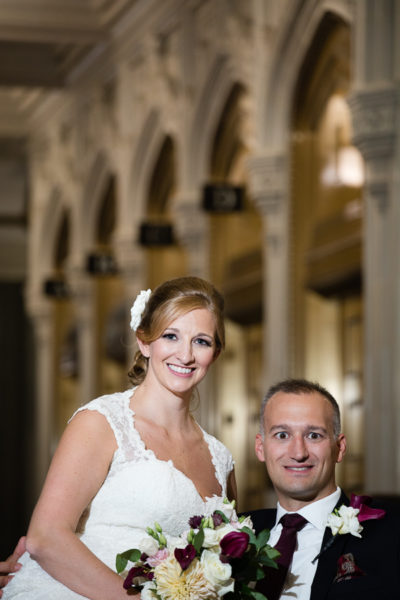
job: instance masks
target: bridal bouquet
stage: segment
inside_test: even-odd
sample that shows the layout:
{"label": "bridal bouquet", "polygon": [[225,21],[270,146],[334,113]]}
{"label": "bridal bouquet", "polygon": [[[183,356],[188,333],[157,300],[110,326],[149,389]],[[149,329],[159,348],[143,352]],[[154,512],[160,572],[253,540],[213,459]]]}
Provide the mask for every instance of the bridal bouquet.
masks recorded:
{"label": "bridal bouquet", "polygon": [[237,600],[242,599],[265,600],[265,596],[254,589],[257,581],[265,577],[263,567],[268,566],[276,568],[276,559],[280,553],[268,544],[269,532],[265,530],[255,536],[250,517],[237,517],[234,504],[225,500],[218,509],[208,516],[194,516],[189,519],[190,529],[177,538],[166,538],[159,524],[155,523],[154,528],[147,528],[148,537],[140,545],[141,549],[131,549],[117,555],[116,568],[118,573],[125,571],[129,562],[134,564],[129,570],[123,584],[126,590],[133,588],[140,590],[142,600],[218,600],[221,596],[228,600]]}

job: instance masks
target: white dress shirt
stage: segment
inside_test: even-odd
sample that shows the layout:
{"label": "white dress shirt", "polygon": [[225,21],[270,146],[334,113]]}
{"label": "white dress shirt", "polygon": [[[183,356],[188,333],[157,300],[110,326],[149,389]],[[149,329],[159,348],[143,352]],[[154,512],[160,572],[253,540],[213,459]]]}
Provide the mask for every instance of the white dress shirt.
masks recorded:
{"label": "white dress shirt", "polygon": [[[320,551],[328,517],[335,507],[339,499],[341,492],[339,486],[334,493],[304,507],[296,512],[306,518],[308,522],[297,534],[297,543],[293,558],[280,600],[309,600],[311,592],[311,587],[317,567],[318,561],[311,563]],[[278,502],[276,523],[271,530],[269,544],[274,546],[280,537],[282,526],[279,522],[280,518],[288,512]]]}

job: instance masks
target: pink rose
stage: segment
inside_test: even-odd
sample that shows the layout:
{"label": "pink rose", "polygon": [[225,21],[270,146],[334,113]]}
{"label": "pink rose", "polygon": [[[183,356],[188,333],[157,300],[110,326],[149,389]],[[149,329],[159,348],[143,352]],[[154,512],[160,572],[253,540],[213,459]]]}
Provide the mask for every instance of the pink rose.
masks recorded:
{"label": "pink rose", "polygon": [[151,556],[146,558],[146,563],[152,567],[156,567],[158,565],[169,556],[169,552],[165,547],[164,549],[158,550],[155,554]]}

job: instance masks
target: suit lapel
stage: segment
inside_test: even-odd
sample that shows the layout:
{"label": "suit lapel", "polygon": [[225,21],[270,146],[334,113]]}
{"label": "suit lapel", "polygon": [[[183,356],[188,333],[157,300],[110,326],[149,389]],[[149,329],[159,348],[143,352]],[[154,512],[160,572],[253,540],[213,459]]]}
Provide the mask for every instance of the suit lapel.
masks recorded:
{"label": "suit lapel", "polygon": [[275,523],[276,517],[276,509],[260,509],[262,510],[255,511],[248,513],[252,520],[255,530],[257,534],[264,529],[271,530]]}
{"label": "suit lapel", "polygon": [[[323,600],[327,595],[329,589],[332,584],[337,572],[337,561],[344,552],[344,547],[347,540],[347,535],[337,535],[334,539],[330,528],[326,528],[323,540],[321,547],[321,551],[315,576],[312,584],[310,600]],[[335,508],[339,508],[342,504],[349,505],[349,499],[342,493]]]}

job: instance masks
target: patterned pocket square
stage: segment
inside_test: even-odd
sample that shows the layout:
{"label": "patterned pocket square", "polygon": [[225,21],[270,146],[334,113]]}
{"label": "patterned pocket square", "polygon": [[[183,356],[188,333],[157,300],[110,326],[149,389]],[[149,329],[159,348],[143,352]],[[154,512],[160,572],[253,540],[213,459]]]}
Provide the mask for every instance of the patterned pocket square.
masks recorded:
{"label": "patterned pocket square", "polygon": [[333,582],[341,582],[346,581],[365,575],[365,573],[356,565],[353,554],[349,553],[341,556],[338,560],[338,570]]}

